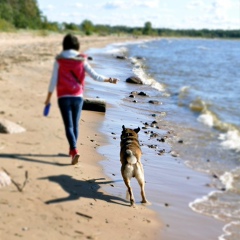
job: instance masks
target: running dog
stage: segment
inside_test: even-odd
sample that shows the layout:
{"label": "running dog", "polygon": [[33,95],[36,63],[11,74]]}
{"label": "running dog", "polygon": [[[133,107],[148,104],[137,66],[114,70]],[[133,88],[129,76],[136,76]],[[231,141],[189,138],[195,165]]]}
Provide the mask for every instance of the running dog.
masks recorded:
{"label": "running dog", "polygon": [[123,179],[128,191],[130,198],[130,202],[131,206],[135,207],[135,203],[132,189],[130,185],[130,182],[131,178],[135,177],[140,185],[141,191],[142,200],[141,203],[148,203],[147,199],[146,199],[144,187],[145,187],[144,172],[143,167],[141,161],[141,156],[142,154],[138,138],[138,133],[140,130],[140,128],[134,129],[126,128],[123,124],[122,129],[120,145],[120,160],[122,165],[121,168],[121,172]]}

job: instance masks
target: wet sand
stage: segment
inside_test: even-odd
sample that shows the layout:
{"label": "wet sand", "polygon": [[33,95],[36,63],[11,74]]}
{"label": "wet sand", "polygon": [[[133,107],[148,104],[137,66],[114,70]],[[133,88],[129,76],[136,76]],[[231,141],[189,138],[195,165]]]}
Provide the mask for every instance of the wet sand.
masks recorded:
{"label": "wet sand", "polygon": [[[27,177],[27,182],[21,193],[14,184],[0,189],[0,239],[7,239],[130,239],[159,239],[161,223],[156,212],[147,207],[139,205],[135,208],[130,208],[124,198],[119,197],[106,193],[103,188],[112,184],[112,180],[105,175],[99,162],[105,158],[97,152],[97,147],[107,144],[106,138],[98,130],[99,125],[104,119],[104,114],[90,111],[83,111],[80,127],[79,150],[81,154],[80,163],[76,166],[70,165],[70,159],[68,155],[68,147],[55,95],[52,100],[52,105],[49,117],[43,117],[42,113],[53,63],[54,56],[61,50],[61,42],[64,35],[54,34],[46,36],[38,36],[37,34],[23,33],[10,34],[0,33],[1,48],[0,73],[0,89],[1,93],[0,110],[0,118],[17,123],[26,129],[26,132],[17,134],[0,134],[0,155],[1,163],[0,168],[4,168],[11,176],[14,181],[22,185]],[[122,37],[82,37],[81,42],[81,50],[84,51],[90,47],[102,47],[109,43],[120,42],[133,39]]]}
{"label": "wet sand", "polygon": [[[204,231],[210,231],[210,240],[214,240],[221,232],[221,224],[210,218],[197,214],[190,209],[187,204],[201,193],[210,190],[205,187],[209,180],[205,175],[196,173],[177,161],[172,156],[165,156],[161,161],[162,166],[161,179],[158,183],[160,190],[157,195],[152,191],[150,183],[146,185],[148,197],[160,205],[160,215],[155,206],[143,206],[137,201],[137,208],[130,208],[125,198],[126,189],[123,182],[116,182],[120,177],[120,161],[118,173],[115,166],[106,166],[106,152],[113,151],[113,145],[118,145],[119,135],[111,136],[111,133],[121,131],[110,126],[111,132],[105,133],[100,130],[106,118],[114,118],[114,110],[107,104],[107,114],[90,111],[83,111],[80,126],[79,148],[81,156],[79,164],[75,166],[70,165],[71,160],[68,155],[68,146],[54,93],[49,117],[43,117],[42,114],[54,57],[61,49],[61,42],[64,35],[54,34],[43,36],[27,33],[9,34],[1,33],[0,38],[1,47],[0,72],[0,117],[17,123],[24,127],[28,131],[18,134],[0,134],[0,168],[6,169],[14,180],[22,186],[27,171],[28,179],[23,192],[19,192],[14,184],[0,189],[0,239],[7,239],[98,239],[147,239],[182,240],[192,236],[197,240],[201,240]],[[95,37],[80,37],[82,51],[92,48],[99,48],[115,42],[136,41],[130,37]],[[86,85],[86,97],[89,89],[93,91],[94,87],[92,82]],[[110,137],[115,139],[112,145],[109,141]],[[104,146],[104,151],[97,151]],[[119,155],[119,149],[114,154]]]}

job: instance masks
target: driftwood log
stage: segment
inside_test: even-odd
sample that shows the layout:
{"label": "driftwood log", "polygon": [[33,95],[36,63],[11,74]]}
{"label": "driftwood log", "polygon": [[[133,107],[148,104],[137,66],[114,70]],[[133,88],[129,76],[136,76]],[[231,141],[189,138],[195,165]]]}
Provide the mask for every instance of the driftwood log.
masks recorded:
{"label": "driftwood log", "polygon": [[106,104],[105,100],[94,98],[85,98],[84,101],[83,106],[83,110],[95,111],[100,112],[106,112]]}

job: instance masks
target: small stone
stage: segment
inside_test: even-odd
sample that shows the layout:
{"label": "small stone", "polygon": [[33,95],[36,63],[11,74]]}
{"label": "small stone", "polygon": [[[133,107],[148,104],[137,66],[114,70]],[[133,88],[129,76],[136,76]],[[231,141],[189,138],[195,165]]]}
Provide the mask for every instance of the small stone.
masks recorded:
{"label": "small stone", "polygon": [[139,77],[133,76],[126,79],[127,84],[128,83],[139,84],[143,84],[143,82]]}
{"label": "small stone", "polygon": [[180,155],[174,151],[172,151],[171,154],[171,156],[176,157],[178,157]]}
{"label": "small stone", "polygon": [[141,92],[137,94],[140,96],[148,96],[145,92]]}
{"label": "small stone", "polygon": [[159,104],[159,101],[155,100],[149,100],[149,103],[154,104]]}

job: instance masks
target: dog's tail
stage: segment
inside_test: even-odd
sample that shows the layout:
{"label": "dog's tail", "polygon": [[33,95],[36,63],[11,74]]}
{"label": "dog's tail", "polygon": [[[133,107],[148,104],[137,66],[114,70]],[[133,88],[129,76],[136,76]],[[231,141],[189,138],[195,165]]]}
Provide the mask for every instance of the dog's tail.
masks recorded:
{"label": "dog's tail", "polygon": [[126,158],[129,164],[136,164],[137,163],[137,159],[134,155],[132,151],[128,149],[127,151],[126,149]]}

